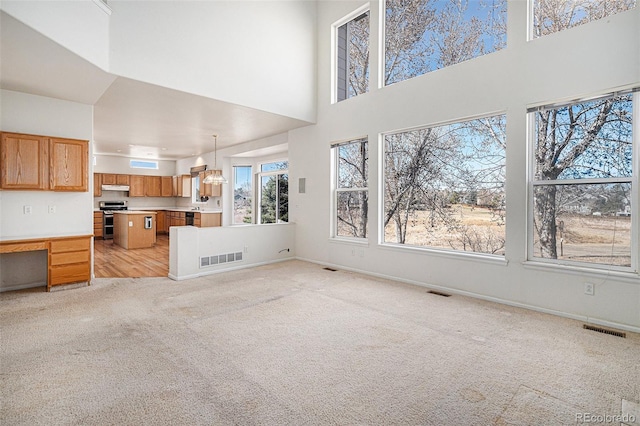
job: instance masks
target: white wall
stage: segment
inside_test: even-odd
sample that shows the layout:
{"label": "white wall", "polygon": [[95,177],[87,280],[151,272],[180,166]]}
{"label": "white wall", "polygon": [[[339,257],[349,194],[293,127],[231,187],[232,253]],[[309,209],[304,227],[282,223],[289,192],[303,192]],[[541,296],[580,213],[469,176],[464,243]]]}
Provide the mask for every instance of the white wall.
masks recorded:
{"label": "white wall", "polygon": [[[169,277],[176,280],[180,280],[213,274],[228,270],[243,268],[295,258],[295,224],[270,224],[268,225],[250,225],[231,227],[197,228],[195,227],[170,227],[170,246]],[[240,261],[212,266],[200,267],[200,257],[218,255],[243,252],[243,259]]]}
{"label": "white wall", "polygon": [[[0,240],[72,235],[89,235],[93,233],[92,201],[92,192],[14,191],[0,191]],[[92,141],[92,120],[93,109],[91,106],[5,90],[0,90],[0,129],[4,131],[71,138]],[[46,260],[45,258],[44,280],[34,278],[31,273],[25,275],[19,272],[33,268],[29,261],[31,254],[2,255],[0,286],[13,286],[30,282],[46,282]],[[32,208],[32,214],[23,214],[23,208],[26,204]],[[56,206],[56,213],[52,214],[48,213],[48,206]],[[91,176],[89,182],[91,188],[92,181]],[[6,256],[12,256],[9,261]]]}
{"label": "white wall", "polygon": [[315,121],[315,1],[205,1],[201,2],[161,1],[111,1],[111,73],[179,90],[308,121]]}
{"label": "white wall", "polygon": [[109,15],[92,0],[43,1],[33,0],[26,1],[20,0],[3,0],[0,4],[0,8],[14,17],[104,70],[108,70],[109,62]]}
{"label": "white wall", "polygon": [[[533,269],[526,261],[527,199],[527,177],[526,108],[531,105],[594,95],[640,84],[640,8],[533,41],[527,42],[527,7],[525,1],[508,1],[508,47],[504,50],[381,89],[376,88],[377,70],[379,2],[371,1],[371,89],[369,93],[332,105],[330,93],[331,24],[365,3],[323,1],[318,4],[318,124],[289,132],[290,186],[290,218],[296,225],[296,250],[300,258],[446,289],[604,324],[640,331],[640,281],[637,276],[626,277],[554,268]],[[449,256],[418,250],[399,250],[379,245],[379,148],[378,135],[382,132],[437,123],[501,111],[507,114],[507,245],[505,261],[483,261],[457,255]],[[330,143],[369,134],[370,147],[369,174],[370,203],[368,244],[359,245],[330,241]],[[584,281],[596,283],[596,296],[584,295]],[[299,177],[306,177],[306,194],[298,194],[297,183]]]}

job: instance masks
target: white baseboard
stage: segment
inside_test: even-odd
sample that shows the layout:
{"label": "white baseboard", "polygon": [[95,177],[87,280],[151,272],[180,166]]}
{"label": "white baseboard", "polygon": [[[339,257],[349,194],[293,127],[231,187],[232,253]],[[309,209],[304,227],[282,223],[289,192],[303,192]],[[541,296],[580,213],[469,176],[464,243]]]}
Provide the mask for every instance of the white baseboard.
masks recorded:
{"label": "white baseboard", "polygon": [[436,285],[432,285],[418,281],[400,278],[384,274],[377,273],[325,262],[321,262],[314,260],[301,257],[295,259],[312,263],[331,267],[335,269],[340,269],[361,274],[419,286],[440,291],[469,297],[501,304],[530,310],[576,320],[589,323],[632,332],[636,333],[640,333],[640,327],[610,321],[583,315],[579,315],[565,312],[508,300],[495,297]]}
{"label": "white baseboard", "polygon": [[287,258],[277,259],[269,261],[260,262],[247,264],[238,264],[232,267],[218,268],[213,270],[209,270],[203,271],[193,274],[182,276],[177,276],[173,274],[168,274],[168,277],[173,280],[179,281],[201,277],[220,273],[249,268],[271,264],[278,263],[285,261],[296,260],[296,257],[289,257]]}

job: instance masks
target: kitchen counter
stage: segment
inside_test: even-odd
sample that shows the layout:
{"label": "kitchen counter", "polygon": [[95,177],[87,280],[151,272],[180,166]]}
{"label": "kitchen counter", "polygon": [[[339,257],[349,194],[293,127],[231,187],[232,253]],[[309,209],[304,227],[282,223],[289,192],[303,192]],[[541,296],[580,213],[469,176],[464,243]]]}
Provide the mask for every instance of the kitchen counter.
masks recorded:
{"label": "kitchen counter", "polygon": [[113,235],[114,243],[126,249],[148,248],[153,246],[156,242],[156,212],[144,210],[136,211],[126,210],[128,211],[114,211],[114,228]]}

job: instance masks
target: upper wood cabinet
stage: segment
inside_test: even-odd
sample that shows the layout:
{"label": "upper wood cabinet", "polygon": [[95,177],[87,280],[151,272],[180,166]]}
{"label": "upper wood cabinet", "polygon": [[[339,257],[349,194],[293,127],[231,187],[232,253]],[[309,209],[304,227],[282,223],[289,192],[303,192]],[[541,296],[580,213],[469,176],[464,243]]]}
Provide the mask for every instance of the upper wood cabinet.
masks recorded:
{"label": "upper wood cabinet", "polygon": [[2,133],[0,141],[0,185],[1,189],[38,190],[47,190],[49,185],[48,178],[48,153],[49,145],[46,137],[20,134]]}
{"label": "upper wood cabinet", "polygon": [[144,186],[145,196],[152,197],[158,197],[162,196],[161,182],[161,176],[144,176]]}
{"label": "upper wood cabinet", "polygon": [[213,197],[217,197],[221,196],[221,185],[205,184],[204,179],[208,176],[214,174],[221,174],[221,170],[208,170],[199,173],[200,189],[200,195],[203,196]]}
{"label": "upper wood cabinet", "polygon": [[93,184],[93,192],[94,197],[101,197],[102,195],[102,174],[98,173],[94,173],[93,176],[94,177]]}
{"label": "upper wood cabinet", "polygon": [[130,185],[130,175],[126,174],[117,174],[116,177],[116,185]]}
{"label": "upper wood cabinet", "polygon": [[115,185],[116,183],[116,174],[107,174],[103,173],[102,175],[101,173],[102,184],[107,185]]}
{"label": "upper wood cabinet", "polygon": [[162,176],[161,179],[161,196],[164,197],[169,197],[173,196],[173,177],[169,176]]}
{"label": "upper wood cabinet", "polygon": [[145,196],[144,176],[140,175],[130,175],[130,186],[129,197],[140,197]]}
{"label": "upper wood cabinet", "polygon": [[71,139],[53,138],[43,136],[9,133],[3,132],[0,139],[0,185],[1,189],[32,190],[74,191],[81,192],[88,191],[88,141]]}
{"label": "upper wood cabinet", "polygon": [[81,192],[88,191],[88,141],[56,138],[51,138],[49,146],[49,165],[50,189],[57,191],[77,191]]}
{"label": "upper wood cabinet", "polygon": [[191,175],[180,175],[178,176],[173,176],[173,196],[184,197],[191,197]]}

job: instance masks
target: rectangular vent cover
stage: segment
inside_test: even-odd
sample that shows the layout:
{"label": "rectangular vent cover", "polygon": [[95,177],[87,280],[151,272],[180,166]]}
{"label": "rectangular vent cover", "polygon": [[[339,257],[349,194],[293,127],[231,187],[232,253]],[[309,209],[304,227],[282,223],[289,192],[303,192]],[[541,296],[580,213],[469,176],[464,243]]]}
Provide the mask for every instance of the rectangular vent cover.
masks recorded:
{"label": "rectangular vent cover", "polygon": [[208,256],[200,257],[200,268],[218,265],[220,264],[227,263],[242,261],[243,259],[243,252],[236,252],[234,253],[229,253],[225,254]]}
{"label": "rectangular vent cover", "polygon": [[612,335],[617,337],[626,338],[626,333],[618,331],[608,329],[600,327],[583,324],[583,328],[588,330],[595,331],[601,333]]}
{"label": "rectangular vent cover", "polygon": [[426,292],[428,293],[444,297],[449,297],[452,295],[448,294],[433,290],[430,290]]}

